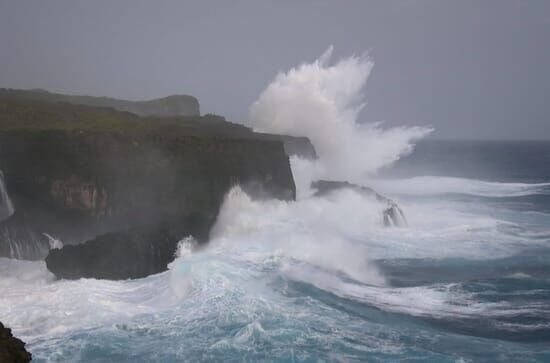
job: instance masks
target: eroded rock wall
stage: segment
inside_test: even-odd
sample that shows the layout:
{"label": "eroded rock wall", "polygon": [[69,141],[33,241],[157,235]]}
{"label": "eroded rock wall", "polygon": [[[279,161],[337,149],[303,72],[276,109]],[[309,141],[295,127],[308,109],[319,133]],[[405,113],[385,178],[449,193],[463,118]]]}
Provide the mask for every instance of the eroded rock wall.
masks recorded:
{"label": "eroded rock wall", "polygon": [[[235,184],[261,186],[261,194],[288,200],[295,198],[295,188],[289,163],[281,142],[262,140],[169,134],[161,132],[142,135],[104,132],[62,131],[18,131],[0,132],[0,168],[4,173],[8,191],[18,216],[38,234],[46,233],[61,240],[66,244],[80,243],[101,234],[131,229],[138,226],[157,224],[165,220],[193,215],[213,223],[226,192]],[[9,232],[14,236],[13,227]]]}

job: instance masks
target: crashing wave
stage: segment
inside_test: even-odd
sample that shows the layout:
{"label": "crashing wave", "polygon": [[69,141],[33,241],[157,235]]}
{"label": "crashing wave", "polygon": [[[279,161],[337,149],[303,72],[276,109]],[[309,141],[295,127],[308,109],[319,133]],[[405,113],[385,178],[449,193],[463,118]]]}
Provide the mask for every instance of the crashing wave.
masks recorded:
{"label": "crashing wave", "polygon": [[249,121],[250,125],[257,131],[309,137],[318,155],[324,173],[317,177],[358,182],[366,175],[375,173],[382,167],[389,165],[413,151],[413,143],[431,132],[432,128],[420,127],[397,127],[385,129],[378,123],[369,123],[359,122],[359,115],[366,103],[364,99],[364,89],[374,63],[368,56],[353,56],[339,60],[334,64],[330,64],[333,48],[329,48],[321,57],[310,63],[305,63],[286,72],[278,74],[251,107]]}

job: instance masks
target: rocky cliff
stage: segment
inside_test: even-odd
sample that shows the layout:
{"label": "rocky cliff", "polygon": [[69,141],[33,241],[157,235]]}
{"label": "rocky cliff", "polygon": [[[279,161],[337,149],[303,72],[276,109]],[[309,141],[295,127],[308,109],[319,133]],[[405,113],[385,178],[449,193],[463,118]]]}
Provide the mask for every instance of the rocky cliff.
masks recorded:
{"label": "rocky cliff", "polygon": [[196,116],[200,115],[200,108],[198,100],[194,97],[187,95],[173,95],[162,98],[144,101],[133,101],[104,97],[100,97],[69,95],[54,93],[43,90],[26,90],[0,89],[0,97],[6,98],[10,97],[18,99],[35,100],[53,102],[61,102],[87,106],[112,108],[116,110],[129,112],[141,116],[175,117],[180,116]]}
{"label": "rocky cliff", "polygon": [[[102,235],[118,234],[108,240],[131,247],[133,240],[142,247],[154,242],[155,238],[170,240],[164,253],[173,256],[178,239],[192,234],[202,241],[207,239],[209,230],[216,217],[224,196],[231,186],[238,184],[259,198],[266,196],[289,200],[295,198],[295,187],[287,155],[281,140],[269,140],[250,132],[229,132],[215,125],[216,121],[208,118],[185,119],[175,118],[143,118],[127,113],[102,108],[0,97],[0,168],[3,172],[5,187],[14,211],[12,215],[0,223],[0,255],[19,258],[40,259],[49,250],[51,238],[60,239],[67,245],[79,244]],[[76,260],[75,251],[83,252],[81,256],[92,256],[83,248],[66,248],[53,252],[47,266],[60,276],[77,277],[60,267],[65,259]],[[166,267],[166,257],[150,264],[157,273]],[[93,266],[89,270],[99,271],[103,262],[98,254]],[[150,238],[146,240],[136,238],[136,230]],[[120,278],[134,277],[141,274],[121,273]]]}

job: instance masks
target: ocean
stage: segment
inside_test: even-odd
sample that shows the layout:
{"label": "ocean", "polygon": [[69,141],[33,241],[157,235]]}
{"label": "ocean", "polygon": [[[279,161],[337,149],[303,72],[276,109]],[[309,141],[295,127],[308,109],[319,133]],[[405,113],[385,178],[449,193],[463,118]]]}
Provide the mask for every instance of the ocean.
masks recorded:
{"label": "ocean", "polygon": [[[202,361],[353,362],[550,362],[550,142],[452,141],[424,140],[408,155],[363,182],[397,202],[406,214],[407,227],[385,228],[380,220],[382,207],[372,198],[346,189],[323,197],[316,197],[301,183],[296,203],[271,200],[253,201],[237,187],[228,194],[207,247],[196,251],[190,238],[181,242],[178,257],[166,272],[135,280],[121,281],[82,279],[73,281],[56,280],[43,263],[0,259],[0,320],[12,328],[15,334],[27,342],[35,362],[198,362]],[[292,160],[294,174],[300,173],[299,160]]]}

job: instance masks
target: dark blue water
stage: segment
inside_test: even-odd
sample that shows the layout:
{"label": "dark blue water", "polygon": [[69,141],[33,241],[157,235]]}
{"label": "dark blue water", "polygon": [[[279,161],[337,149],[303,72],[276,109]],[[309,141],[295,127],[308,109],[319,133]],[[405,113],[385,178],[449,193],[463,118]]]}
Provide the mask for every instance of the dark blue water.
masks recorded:
{"label": "dark blue water", "polygon": [[304,198],[294,203],[250,201],[243,193],[232,193],[223,208],[211,244],[204,251],[191,253],[185,246],[169,271],[140,280],[117,282],[95,280],[55,281],[41,262],[0,261],[0,318],[15,328],[15,332],[26,340],[37,361],[94,361],[98,362],[255,361],[299,362],[303,361],[460,362],[550,362],[550,183],[550,142],[459,142],[427,141],[377,179],[369,181],[377,189],[396,200],[404,210],[410,226],[403,228],[384,228],[378,219],[380,208],[372,199],[345,191],[326,198]]}
{"label": "dark blue water", "polygon": [[[434,284],[455,284],[477,302],[489,304],[503,304],[512,310],[509,314],[493,315],[490,311],[486,314],[448,319],[424,317],[421,321],[429,327],[466,336],[490,339],[486,343],[516,349],[515,353],[489,353],[483,350],[468,352],[470,344],[445,348],[464,352],[462,356],[475,360],[530,361],[550,361],[548,346],[550,345],[550,218],[550,185],[543,185],[532,192],[493,196],[490,191],[485,195],[472,195],[461,190],[455,191],[451,189],[437,196],[414,197],[419,199],[442,198],[467,205],[483,205],[487,207],[487,214],[500,217],[514,224],[503,226],[506,235],[519,237],[518,243],[527,242],[515,253],[507,257],[473,260],[459,258],[383,260],[379,261],[393,286],[407,287]],[[394,178],[412,178],[420,176],[436,176],[473,179],[487,182],[525,184],[541,183],[545,184],[550,181],[550,141],[452,141],[426,140],[417,145],[414,153],[400,160],[393,166],[384,171],[385,177]]]}
{"label": "dark blue water", "polygon": [[397,177],[408,177],[422,175],[430,175],[467,178],[500,182],[541,183],[550,181],[550,141],[514,141],[442,140],[423,140],[416,145],[413,153],[400,159],[393,165],[384,171],[385,175]]}

